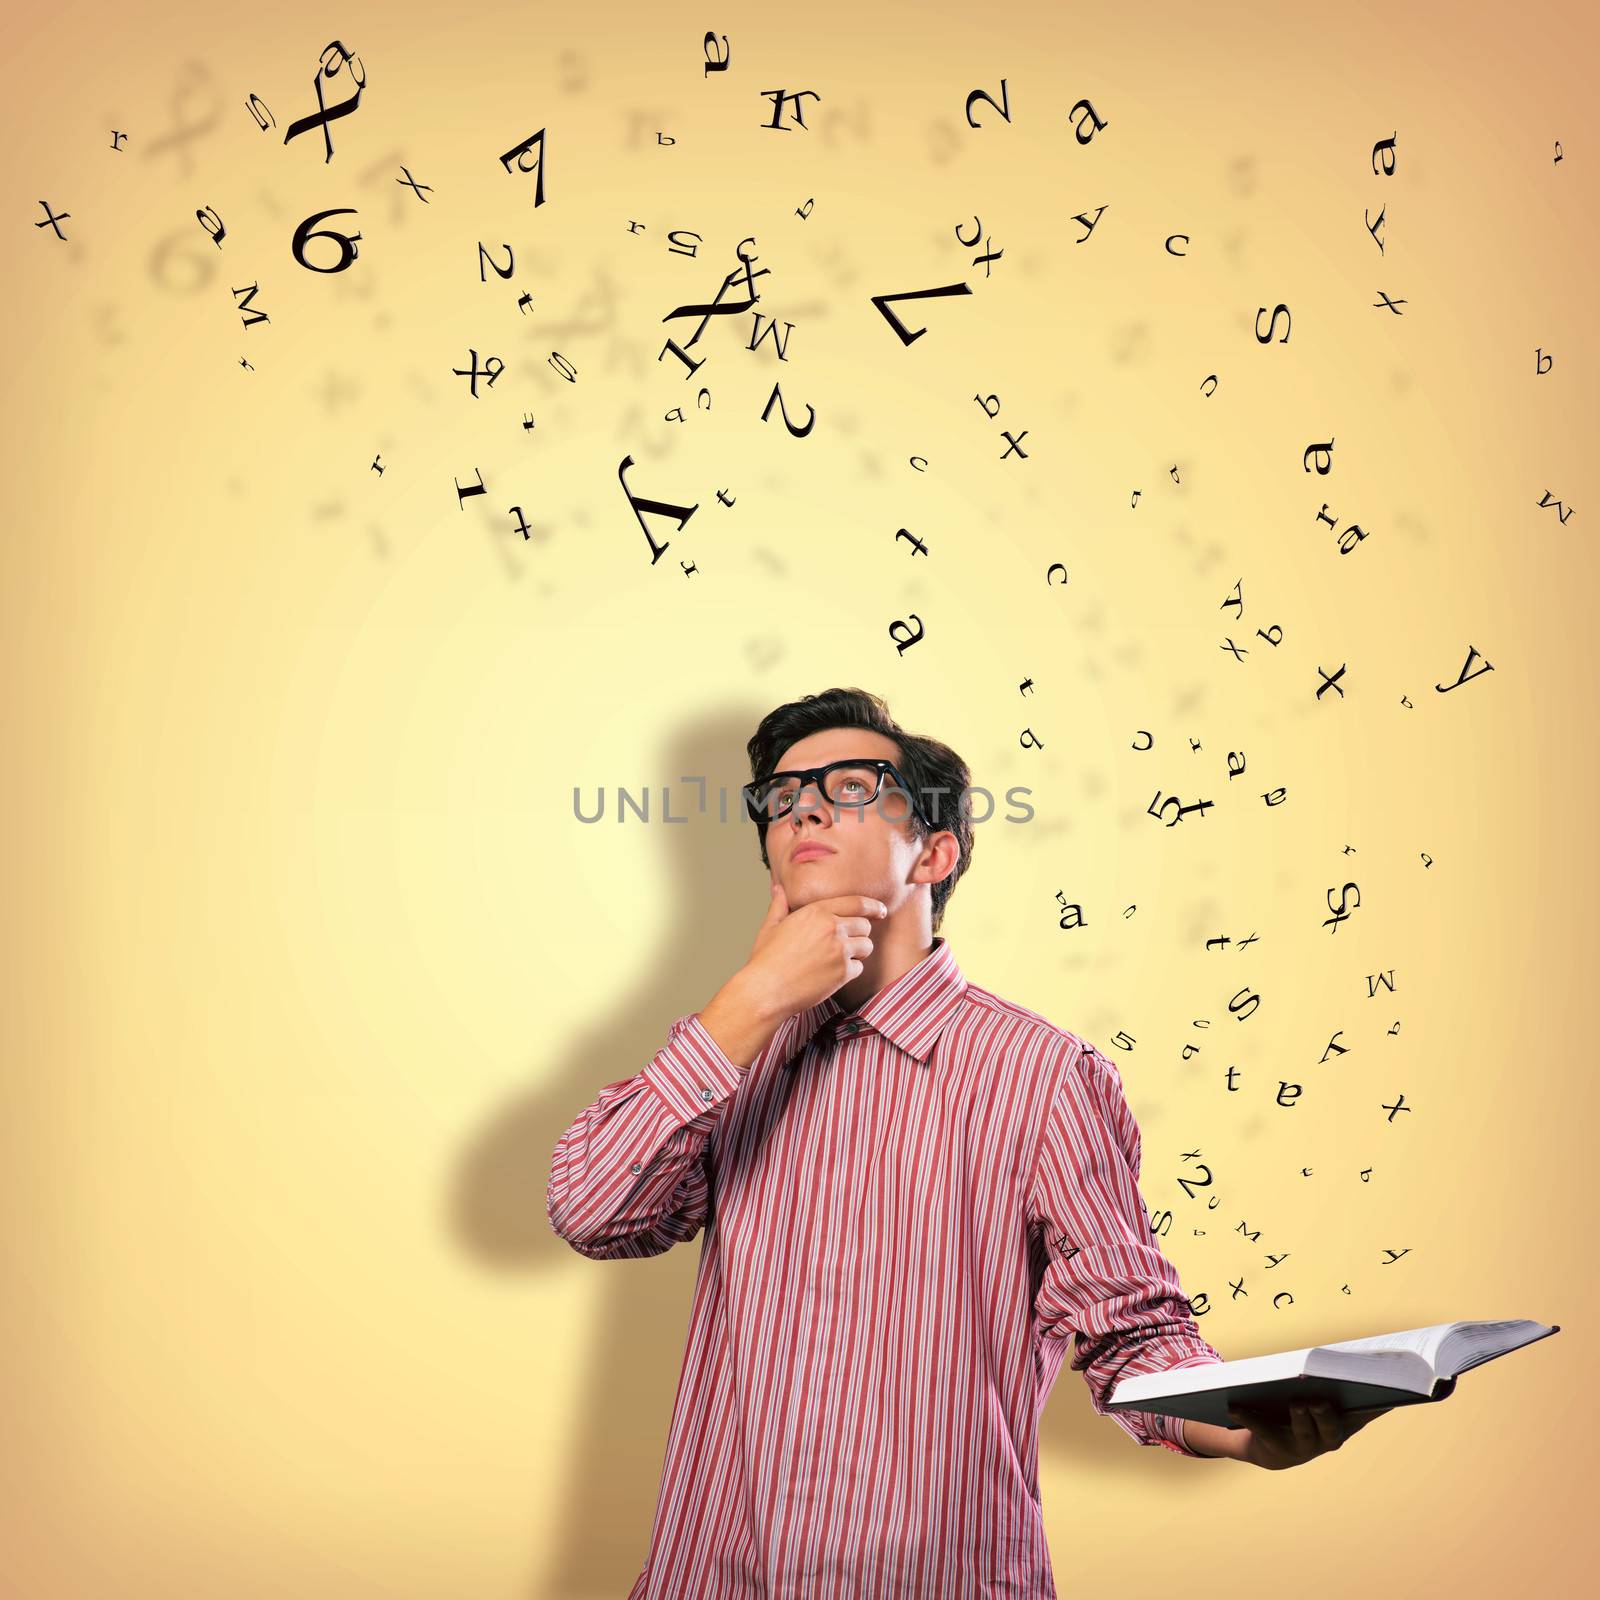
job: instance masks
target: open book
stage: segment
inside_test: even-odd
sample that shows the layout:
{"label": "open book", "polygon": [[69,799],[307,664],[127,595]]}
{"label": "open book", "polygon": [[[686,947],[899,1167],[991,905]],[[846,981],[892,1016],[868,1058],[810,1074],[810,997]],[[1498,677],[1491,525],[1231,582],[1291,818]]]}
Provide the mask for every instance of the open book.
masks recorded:
{"label": "open book", "polygon": [[1343,1412],[1353,1413],[1446,1399],[1462,1372],[1559,1331],[1559,1326],[1521,1319],[1505,1321],[1461,1321],[1261,1356],[1193,1366],[1126,1378],[1115,1385],[1107,1410],[1153,1412],[1231,1427],[1227,1409],[1231,1402],[1287,1409],[1290,1401],[1329,1398]]}

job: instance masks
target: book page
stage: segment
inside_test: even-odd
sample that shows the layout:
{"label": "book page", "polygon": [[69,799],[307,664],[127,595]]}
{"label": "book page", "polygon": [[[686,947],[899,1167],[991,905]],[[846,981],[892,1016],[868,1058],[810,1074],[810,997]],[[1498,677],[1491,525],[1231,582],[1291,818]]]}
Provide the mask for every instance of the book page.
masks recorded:
{"label": "book page", "polygon": [[1309,1348],[1254,1357],[1246,1357],[1220,1363],[1199,1363],[1192,1366],[1136,1375],[1120,1380],[1113,1390],[1112,1401],[1126,1403],[1153,1397],[1173,1396],[1293,1377],[1299,1375]]}
{"label": "book page", "polygon": [[1436,1362],[1436,1368],[1456,1377],[1475,1366],[1496,1358],[1535,1340],[1554,1330],[1527,1319],[1458,1324],[1458,1332],[1447,1342],[1443,1363]]}
{"label": "book page", "polygon": [[1382,1335],[1325,1344],[1319,1347],[1327,1350],[1376,1353],[1402,1351],[1412,1351],[1422,1356],[1432,1369],[1439,1349],[1446,1337],[1461,1324],[1447,1323]]}

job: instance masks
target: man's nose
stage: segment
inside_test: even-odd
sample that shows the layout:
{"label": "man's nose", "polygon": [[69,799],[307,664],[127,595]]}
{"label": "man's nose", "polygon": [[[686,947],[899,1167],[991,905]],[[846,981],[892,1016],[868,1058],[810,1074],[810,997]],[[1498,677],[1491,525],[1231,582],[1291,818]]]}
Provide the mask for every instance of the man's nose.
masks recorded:
{"label": "man's nose", "polygon": [[790,819],[794,828],[798,833],[808,819],[830,825],[834,820],[832,805],[821,791],[820,784],[814,782],[797,793],[791,811]]}

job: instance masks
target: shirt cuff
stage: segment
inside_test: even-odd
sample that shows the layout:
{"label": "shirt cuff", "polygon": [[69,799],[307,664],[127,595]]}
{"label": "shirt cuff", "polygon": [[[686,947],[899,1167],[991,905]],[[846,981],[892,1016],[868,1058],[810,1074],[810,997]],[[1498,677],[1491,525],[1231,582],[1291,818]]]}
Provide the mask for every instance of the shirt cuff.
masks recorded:
{"label": "shirt cuff", "polygon": [[1200,1453],[1187,1447],[1183,1439],[1183,1418],[1158,1413],[1151,1413],[1151,1431],[1154,1437],[1153,1441],[1182,1455],[1199,1457]]}
{"label": "shirt cuff", "polygon": [[[1149,1413],[1154,1441],[1180,1454],[1200,1459],[1207,1459],[1202,1453],[1188,1447],[1184,1441],[1182,1418],[1160,1413]],[[1190,1367],[1220,1364],[1218,1357],[1197,1357],[1179,1362],[1167,1370],[1179,1370]]]}
{"label": "shirt cuff", "polygon": [[736,1092],[745,1073],[726,1056],[701,1023],[699,1013],[693,1013],[669,1033],[668,1041],[641,1073],[681,1124],[695,1120]]}

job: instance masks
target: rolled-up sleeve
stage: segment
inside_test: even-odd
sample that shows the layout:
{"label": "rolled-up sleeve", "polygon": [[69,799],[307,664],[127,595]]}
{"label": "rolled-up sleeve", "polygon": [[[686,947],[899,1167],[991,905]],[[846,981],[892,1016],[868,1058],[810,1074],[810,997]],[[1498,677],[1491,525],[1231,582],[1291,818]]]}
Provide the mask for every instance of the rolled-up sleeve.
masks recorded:
{"label": "rolled-up sleeve", "polygon": [[1033,1305],[1038,1336],[1047,1340],[1077,1336],[1070,1370],[1083,1372],[1096,1411],[1113,1418],[1140,1445],[1164,1445],[1189,1456],[1178,1418],[1143,1412],[1106,1412],[1114,1385],[1124,1377],[1222,1361],[1223,1357],[1201,1336],[1175,1270],[1156,1244],[1137,1185],[1141,1158],[1141,1137],[1114,1066],[1090,1046],[1078,1043],[1067,1050],[1038,1149],[1029,1197],[1029,1221],[1041,1231],[1047,1262]]}
{"label": "rolled-up sleeve", "polygon": [[712,1200],[707,1148],[713,1128],[745,1076],[709,1035],[696,1012],[673,1021],[662,1049],[634,1076],[606,1085],[562,1135],[554,1149],[547,1189],[547,1218],[551,1228],[577,1251],[596,1260],[654,1256],[693,1237],[707,1219]]}

